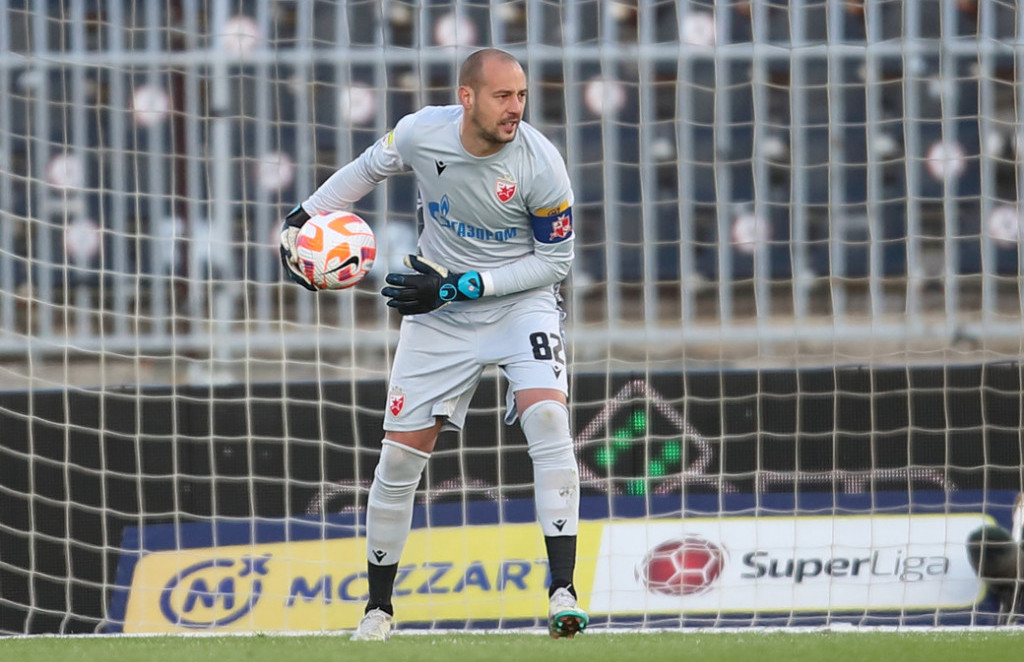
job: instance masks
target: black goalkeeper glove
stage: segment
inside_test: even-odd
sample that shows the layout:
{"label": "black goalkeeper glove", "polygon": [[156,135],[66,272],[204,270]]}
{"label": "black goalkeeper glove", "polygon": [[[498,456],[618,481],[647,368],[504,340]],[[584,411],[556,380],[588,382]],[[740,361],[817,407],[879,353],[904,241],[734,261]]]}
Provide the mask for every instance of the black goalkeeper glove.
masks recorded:
{"label": "black goalkeeper glove", "polygon": [[280,235],[280,253],[282,266],[291,279],[298,284],[311,291],[317,291],[316,287],[308,280],[298,265],[298,257],[296,251],[296,242],[302,226],[311,216],[298,204],[286,217],[282,224]]}
{"label": "black goalkeeper glove", "polygon": [[407,274],[391,273],[386,276],[386,283],[393,286],[383,288],[381,294],[388,298],[387,305],[395,309],[402,315],[422,314],[435,310],[454,301],[473,300],[483,295],[483,283],[479,272],[454,273],[442,266],[415,255],[407,255],[404,260],[405,265],[419,273]]}

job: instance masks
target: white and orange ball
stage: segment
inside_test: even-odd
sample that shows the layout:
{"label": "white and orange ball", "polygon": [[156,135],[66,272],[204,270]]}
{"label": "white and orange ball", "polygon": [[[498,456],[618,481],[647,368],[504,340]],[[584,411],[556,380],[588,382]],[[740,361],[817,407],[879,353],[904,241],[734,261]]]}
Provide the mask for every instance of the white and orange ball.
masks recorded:
{"label": "white and orange ball", "polygon": [[346,289],[361,282],[370,271],[376,257],[376,239],[371,227],[355,213],[340,211],[317,215],[308,220],[302,227],[296,242],[296,250],[300,268],[312,284],[319,289],[326,290]]}

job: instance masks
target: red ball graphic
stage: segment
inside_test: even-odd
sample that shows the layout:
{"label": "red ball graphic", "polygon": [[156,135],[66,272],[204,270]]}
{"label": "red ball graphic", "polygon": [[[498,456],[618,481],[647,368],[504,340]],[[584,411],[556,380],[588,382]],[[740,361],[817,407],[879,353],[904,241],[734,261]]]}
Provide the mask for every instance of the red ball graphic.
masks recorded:
{"label": "red ball graphic", "polygon": [[719,576],[724,565],[725,555],[721,547],[697,536],[689,536],[683,539],[676,539],[663,542],[648,551],[636,568],[636,577],[650,593],[668,595],[687,595],[700,593],[708,589]]}

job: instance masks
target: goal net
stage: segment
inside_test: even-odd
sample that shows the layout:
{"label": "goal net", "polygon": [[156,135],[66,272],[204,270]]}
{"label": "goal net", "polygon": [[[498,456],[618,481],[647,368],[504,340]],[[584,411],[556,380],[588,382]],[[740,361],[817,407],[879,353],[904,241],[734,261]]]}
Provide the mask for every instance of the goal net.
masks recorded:
{"label": "goal net", "polygon": [[[0,1],[0,633],[322,631],[354,628],[366,598],[363,508],[379,449],[387,377],[400,323],[378,294],[384,276],[416,248],[416,185],[409,175],[389,179],[355,208],[376,230],[379,259],[369,279],[351,290],[313,295],[282,278],[276,239],[283,214],[412,110],[454,102],[458,65],[476,47],[497,45],[521,60],[528,75],[528,119],[562,151],[575,188],[576,258],[564,294],[573,427],[583,493],[576,586],[597,627],[995,624],[1015,577],[994,589],[975,574],[967,540],[981,530],[1015,536],[1020,528],[1022,373],[1020,150],[1024,87],[1017,81],[1024,16],[1014,2],[731,0],[343,2],[339,0]],[[486,372],[462,432],[443,434],[417,493],[414,527],[395,588],[401,627],[447,629],[539,626],[546,612],[547,561],[532,506],[532,471],[521,431],[502,424],[505,383],[497,372]]]}

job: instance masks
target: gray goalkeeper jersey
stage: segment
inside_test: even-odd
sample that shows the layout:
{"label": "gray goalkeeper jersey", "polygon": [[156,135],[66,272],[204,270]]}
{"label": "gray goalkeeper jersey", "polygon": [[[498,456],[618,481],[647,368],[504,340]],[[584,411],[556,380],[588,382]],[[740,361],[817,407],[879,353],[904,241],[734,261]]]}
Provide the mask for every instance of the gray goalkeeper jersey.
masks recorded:
{"label": "gray goalkeeper jersey", "polygon": [[418,250],[425,257],[458,272],[479,270],[484,278],[485,299],[452,306],[479,308],[496,296],[523,297],[547,292],[568,273],[573,254],[572,208],[573,194],[563,159],[548,139],[527,123],[521,121],[515,139],[491,157],[475,157],[464,150],[459,133],[464,109],[459,105],[427,108],[401,118],[395,128],[325,182],[302,206],[310,213],[349,208],[388,176],[412,170],[416,177],[423,221]]}

